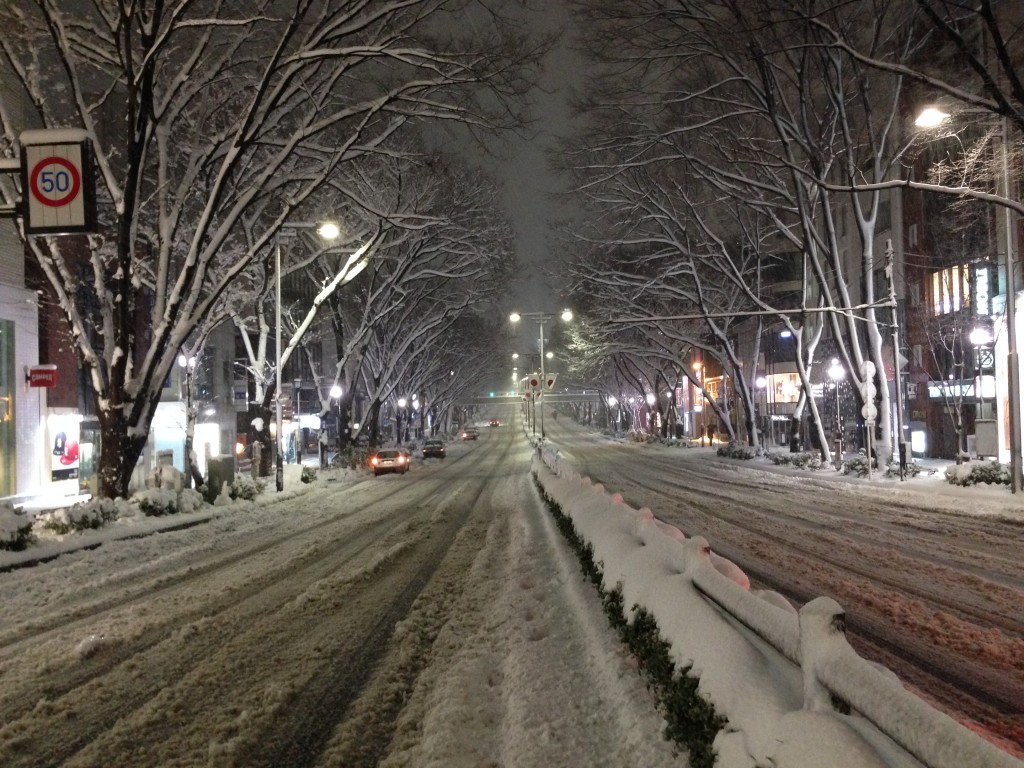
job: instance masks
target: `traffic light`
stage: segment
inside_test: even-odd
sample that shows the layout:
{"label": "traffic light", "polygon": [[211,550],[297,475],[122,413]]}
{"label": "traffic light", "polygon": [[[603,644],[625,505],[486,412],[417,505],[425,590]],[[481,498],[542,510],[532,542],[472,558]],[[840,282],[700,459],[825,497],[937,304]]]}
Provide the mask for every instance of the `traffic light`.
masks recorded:
{"label": "traffic light", "polygon": [[495,397],[495,392],[491,391],[488,396],[492,398]]}

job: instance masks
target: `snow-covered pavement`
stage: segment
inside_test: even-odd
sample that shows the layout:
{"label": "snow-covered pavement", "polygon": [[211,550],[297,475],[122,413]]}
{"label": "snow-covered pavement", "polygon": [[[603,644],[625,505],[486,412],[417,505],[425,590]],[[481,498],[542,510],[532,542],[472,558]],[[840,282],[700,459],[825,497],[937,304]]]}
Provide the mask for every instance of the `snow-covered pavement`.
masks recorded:
{"label": "snow-covered pavement", "polygon": [[[346,476],[308,488],[291,482],[282,500],[268,494],[255,506],[219,508],[194,527],[114,542],[0,574],[4,608],[0,623],[0,761],[3,766],[403,766],[684,766],[661,735],[664,723],[632,662],[606,623],[596,594],[583,580],[538,500],[529,475],[529,445],[502,428],[473,444],[451,445],[447,461],[417,464],[407,476],[373,478]],[[0,566],[16,558],[2,552]]]}
{"label": "snow-covered pavement", "polygon": [[[76,540],[98,544],[31,567],[0,571],[0,766],[142,766],[685,766],[662,736],[665,724],[631,657],[607,624],[601,605],[537,497],[529,473],[531,451],[518,428],[483,429],[479,442],[450,444],[448,460],[415,463],[409,475],[377,478],[341,471],[308,487],[289,476],[284,494],[265,493],[257,503],[158,520],[130,521]],[[953,489],[937,481],[862,483],[719,459],[711,453],[615,444],[558,420],[548,431],[565,456],[628,497],[650,493],[650,508],[739,562],[752,551],[752,574],[764,586],[837,596],[855,624],[874,614],[895,644],[916,635],[928,654],[948,636],[961,672],[972,655],[999,670],[1010,696],[1019,684],[1021,618],[1019,548],[1023,519],[999,490]],[[850,746],[834,722],[801,715],[791,743],[819,746],[778,766],[818,768],[821,755]],[[963,626],[1001,612],[1007,625],[987,632],[984,648],[960,644]],[[751,764],[743,733],[733,733],[725,767]],[[916,570],[914,597],[893,577],[868,590],[873,578]],[[974,614],[950,608],[940,622],[933,600],[974,605]],[[177,529],[138,538],[124,536],[170,524]],[[18,553],[0,553],[0,569],[20,559]],[[810,740],[807,729],[817,721],[823,730]]]}

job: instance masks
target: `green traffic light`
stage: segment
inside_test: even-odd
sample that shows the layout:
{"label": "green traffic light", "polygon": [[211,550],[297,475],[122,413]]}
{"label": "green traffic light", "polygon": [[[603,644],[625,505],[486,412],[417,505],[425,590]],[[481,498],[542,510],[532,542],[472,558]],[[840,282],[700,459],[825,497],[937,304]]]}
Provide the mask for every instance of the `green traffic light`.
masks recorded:
{"label": "green traffic light", "polygon": [[489,393],[489,397],[493,398],[494,396],[495,398],[495,394],[493,391]]}

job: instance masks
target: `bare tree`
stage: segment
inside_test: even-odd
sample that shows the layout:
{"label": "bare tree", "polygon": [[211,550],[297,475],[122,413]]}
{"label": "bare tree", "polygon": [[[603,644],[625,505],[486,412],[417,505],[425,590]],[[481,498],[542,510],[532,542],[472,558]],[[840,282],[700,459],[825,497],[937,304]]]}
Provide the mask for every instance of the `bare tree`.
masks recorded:
{"label": "bare tree", "polygon": [[[807,397],[814,380],[815,355],[823,338],[833,345],[856,385],[862,385],[865,360],[884,372],[889,340],[890,300],[880,276],[885,274],[878,250],[887,228],[885,184],[896,174],[904,154],[901,77],[864,65],[828,44],[828,34],[806,20],[802,3],[664,0],[635,0],[626,3],[580,3],[581,12],[595,30],[592,48],[600,65],[591,98],[584,103],[592,125],[573,161],[582,176],[577,188],[590,193],[597,207],[620,214],[594,217],[606,225],[611,241],[640,229],[653,252],[663,247],[663,233],[651,228],[670,222],[676,233],[687,233],[687,248],[678,252],[691,263],[713,259],[744,301],[731,311],[770,316],[796,334],[803,401],[823,437],[815,403]],[[910,60],[921,43],[905,30],[872,23],[873,6],[844,4],[821,14],[859,42],[898,61]],[[765,259],[790,253],[801,266],[803,288],[797,301],[781,303],[760,291],[746,257]],[[888,387],[877,385],[880,453],[891,456],[895,440]],[[674,316],[712,314],[691,297]],[[721,208],[746,208],[748,215],[722,216]],[[852,222],[852,233],[842,234],[843,222]],[[628,195],[607,192],[628,185]],[[652,323],[666,319],[646,313]]]}
{"label": "bare tree", "polygon": [[[427,121],[452,120],[486,130],[517,124],[515,105],[528,83],[527,59],[533,53],[490,3],[478,3],[471,37],[445,21],[465,4],[440,0],[361,0],[231,3],[225,1],[146,3],[124,0],[91,4],[38,0],[1,8],[4,98],[17,97],[30,104],[30,126],[84,128],[94,145],[98,169],[100,234],[79,240],[31,237],[26,241],[67,317],[84,368],[90,377],[103,438],[98,471],[102,495],[123,496],[145,444],[162,385],[177,355],[243,274],[266,255],[280,227],[305,209],[338,169],[355,158],[385,149],[394,137]],[[7,100],[0,107],[5,152],[17,151],[18,110]],[[20,191],[4,181],[0,189],[6,203],[13,203]]]}

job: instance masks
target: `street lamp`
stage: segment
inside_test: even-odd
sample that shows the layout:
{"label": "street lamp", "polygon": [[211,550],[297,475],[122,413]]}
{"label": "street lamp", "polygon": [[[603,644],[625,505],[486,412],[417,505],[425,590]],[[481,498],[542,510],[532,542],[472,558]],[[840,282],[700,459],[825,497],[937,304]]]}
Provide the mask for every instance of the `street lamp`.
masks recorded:
{"label": "street lamp", "polygon": [[193,399],[194,372],[197,364],[197,356],[188,356],[180,353],[176,362],[184,369],[185,377],[186,412],[185,439],[185,454],[184,461],[187,487],[191,488],[193,484],[192,457],[194,446],[194,435],[196,415]]}
{"label": "street lamp", "polygon": [[397,431],[396,440],[398,445],[402,444],[403,417],[407,402],[406,398],[400,397],[397,402],[398,408],[397,413],[396,411]]}
{"label": "street lamp", "polygon": [[[553,315],[544,313],[534,312],[521,313],[517,312],[512,312],[509,317],[511,323],[517,323],[524,318],[533,320],[538,323],[539,329],[540,377],[540,388],[547,388],[548,384],[544,364],[545,359],[544,344],[544,325],[552,319]],[[540,413],[541,435],[542,439],[546,437],[544,425],[543,396],[542,391],[534,394],[535,398],[540,394]],[[573,315],[569,309],[564,309],[559,317],[565,322],[572,321]]]}
{"label": "street lamp", "polygon": [[837,454],[835,459],[836,469],[840,468],[842,464],[842,440],[843,434],[840,408],[839,387],[839,383],[846,375],[846,371],[837,358],[833,358],[827,372],[834,384],[835,392],[837,444]]}
{"label": "street lamp", "polygon": [[[319,442],[320,454],[320,464],[321,468],[327,468],[327,445],[328,441],[327,432],[327,427],[322,416],[321,423],[321,434]],[[336,384],[331,387],[329,393],[329,397],[335,402],[338,412],[336,417],[337,423],[339,447],[340,447],[341,422],[340,415],[340,400],[342,393],[342,388]]]}
{"label": "street lamp", "polygon": [[[1013,212],[1009,206],[1003,205],[1004,218],[1006,293],[1004,316],[1006,320],[1007,334],[1008,402],[1007,413],[1010,430],[1009,439],[1010,461],[1010,488],[1012,493],[1020,492],[1022,477],[1020,371],[1016,335],[1016,277],[1014,267],[1014,229]],[[1008,145],[1010,141],[1009,122],[1006,116],[1000,116],[1000,183],[1003,200],[1010,201],[1011,180],[1008,156]],[[915,125],[923,129],[935,128],[946,122],[952,115],[935,107],[930,107],[923,110],[915,120]],[[992,113],[982,110],[961,110],[962,114]]]}
{"label": "street lamp", "polygon": [[758,407],[764,409],[764,413],[760,415],[757,428],[760,429],[762,439],[766,438],[765,431],[765,426],[771,423],[772,433],[770,439],[771,443],[774,444],[774,423],[768,420],[767,391],[768,380],[766,376],[762,375],[758,375],[755,380],[755,387],[761,393],[758,399]]}
{"label": "street lamp", "polygon": [[979,326],[973,329],[969,335],[970,342],[975,349],[975,362],[976,374],[975,393],[977,400],[977,409],[976,418],[985,418],[984,410],[983,371],[985,364],[982,355],[984,351],[990,365],[991,363],[991,351],[985,349],[992,343],[992,334],[987,328]]}
{"label": "street lamp", "polygon": [[[276,309],[275,313],[276,327],[276,377],[275,390],[276,412],[276,462],[275,485],[278,492],[283,491],[283,422],[281,393],[282,389],[282,339],[281,288],[282,282],[280,229],[275,235]],[[315,228],[320,236],[326,240],[336,239],[340,233],[339,227],[331,222],[312,223],[302,222],[287,222],[281,226],[286,229],[307,228]]]}
{"label": "street lamp", "polygon": [[[705,403],[702,402],[700,406],[701,419],[700,432],[701,445],[703,448],[705,439],[706,427],[706,421],[704,409]],[[693,370],[701,383],[701,388],[703,391],[703,364],[699,361],[695,361],[692,365]],[[702,390],[702,401],[704,398]],[[696,400],[694,404],[696,408]]]}

